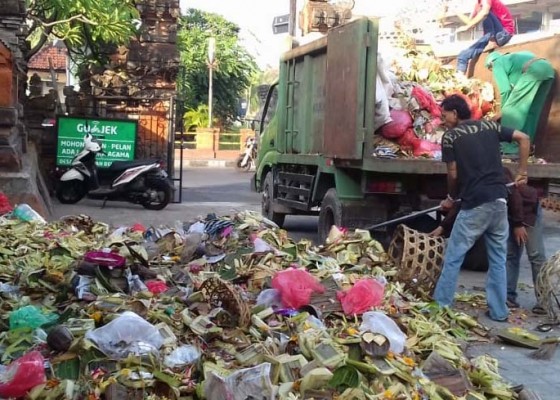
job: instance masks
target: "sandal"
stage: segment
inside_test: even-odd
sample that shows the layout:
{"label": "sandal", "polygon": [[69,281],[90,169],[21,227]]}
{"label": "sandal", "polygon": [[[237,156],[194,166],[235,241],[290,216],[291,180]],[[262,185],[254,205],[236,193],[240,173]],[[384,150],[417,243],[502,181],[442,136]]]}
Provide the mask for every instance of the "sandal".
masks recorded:
{"label": "sandal", "polygon": [[544,308],[538,305],[537,305],[533,307],[532,310],[533,313],[539,315],[546,315],[547,313],[544,309]]}

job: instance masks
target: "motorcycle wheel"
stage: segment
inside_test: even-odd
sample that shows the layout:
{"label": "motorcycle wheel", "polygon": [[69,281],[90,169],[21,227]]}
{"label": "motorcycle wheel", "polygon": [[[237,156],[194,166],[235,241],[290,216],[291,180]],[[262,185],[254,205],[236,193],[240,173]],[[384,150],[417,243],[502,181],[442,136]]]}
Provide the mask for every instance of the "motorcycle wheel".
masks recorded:
{"label": "motorcycle wheel", "polygon": [[241,165],[245,156],[246,155],[242,154],[240,155],[239,155],[235,162],[235,167],[238,171],[245,172],[249,172],[251,168],[251,164],[252,164],[250,157],[246,164],[247,165],[243,166]]}
{"label": "motorcycle wheel", "polygon": [[85,182],[78,180],[71,180],[69,181],[61,181],[56,191],[56,196],[60,203],[65,204],[75,204],[84,197],[87,191]]}
{"label": "motorcycle wheel", "polygon": [[[162,210],[168,205],[171,200],[171,189],[167,182],[159,180],[147,184],[146,191],[149,196],[142,204],[144,208],[151,210]],[[155,192],[155,196],[153,196],[153,192]]]}

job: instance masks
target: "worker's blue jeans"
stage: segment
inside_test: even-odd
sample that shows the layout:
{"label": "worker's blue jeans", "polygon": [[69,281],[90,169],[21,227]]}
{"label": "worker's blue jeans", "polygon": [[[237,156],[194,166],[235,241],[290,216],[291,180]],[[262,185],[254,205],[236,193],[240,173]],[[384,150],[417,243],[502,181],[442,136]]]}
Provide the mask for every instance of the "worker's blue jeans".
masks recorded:
{"label": "worker's blue jeans", "polygon": [[538,274],[542,266],[546,261],[546,259],[543,236],[542,215],[542,207],[538,205],[536,221],[534,227],[526,226],[528,238],[526,243],[521,245],[517,244],[514,235],[510,234],[508,242],[507,267],[507,295],[508,299],[516,300],[517,296],[516,292],[520,269],[520,260],[525,247],[528,259],[531,265],[532,277],[533,284],[536,284]]}
{"label": "worker's blue jeans", "polygon": [[457,70],[465,73],[467,70],[469,60],[473,59],[482,54],[485,48],[491,39],[494,39],[499,46],[503,46],[511,39],[512,35],[504,30],[503,26],[499,20],[494,14],[490,12],[483,22],[483,29],[484,35],[480,38],[468,48],[460,52],[457,58]]}
{"label": "worker's blue jeans", "polygon": [[450,306],[453,302],[461,266],[468,251],[479,237],[483,236],[486,244],[489,264],[486,285],[487,302],[489,309],[490,318],[497,320],[505,320],[508,315],[508,309],[506,305],[507,280],[506,273],[506,259],[509,228],[506,202],[495,200],[471,209],[461,210],[458,214],[445,250],[443,268],[435,289],[434,298],[440,306]]}

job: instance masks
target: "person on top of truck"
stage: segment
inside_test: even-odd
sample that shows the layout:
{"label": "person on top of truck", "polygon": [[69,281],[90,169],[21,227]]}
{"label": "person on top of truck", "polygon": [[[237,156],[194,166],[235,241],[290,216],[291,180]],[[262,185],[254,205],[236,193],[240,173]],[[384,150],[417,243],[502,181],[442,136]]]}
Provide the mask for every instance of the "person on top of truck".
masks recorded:
{"label": "person on top of truck", "polygon": [[502,126],[493,121],[471,120],[471,112],[464,98],[458,95],[452,95],[442,101],[442,121],[448,129],[444,134],[442,140],[442,160],[447,166],[448,197],[440,203],[443,210],[447,211],[452,208],[456,200],[461,200],[461,209],[458,214],[445,251],[443,268],[434,292],[434,298],[441,307],[450,306],[453,302],[460,269],[466,254],[480,236],[484,236],[486,245],[489,265],[486,288],[489,311],[488,316],[495,321],[506,321],[509,312],[506,304],[507,296],[506,268],[507,242],[509,234],[506,199],[507,191],[504,181],[500,150],[500,141],[516,141],[519,145],[519,169],[515,180],[516,184],[527,184],[527,167],[530,144],[529,137],[520,131]]}
{"label": "person on top of truck", "polygon": [[457,70],[461,73],[465,74],[468,68],[469,61],[476,58],[485,51],[503,46],[508,43],[515,32],[515,22],[508,8],[503,4],[501,0],[477,0],[473,11],[469,17],[464,16],[460,11],[457,15],[465,25],[456,30],[457,33],[467,31],[475,27],[478,23],[482,22],[483,26],[483,36],[466,49],[460,52],[457,58]]}
{"label": "person on top of truck", "polygon": [[[508,207],[508,220],[510,227],[508,242],[507,265],[507,305],[511,308],[521,307],[517,301],[517,290],[520,268],[520,262],[524,247],[531,265],[533,285],[536,285],[537,276],[546,260],[542,226],[542,210],[536,189],[528,185],[520,185],[509,188],[507,201]],[[449,211],[438,227],[428,235],[436,237],[449,237],[461,204],[456,203],[453,208]],[[545,314],[544,310],[535,291],[537,303],[531,310],[536,314]],[[505,184],[511,183],[515,180],[509,169],[504,166]]]}
{"label": "person on top of truck", "polygon": [[[494,79],[500,93],[501,101],[501,112],[495,116],[495,121],[501,118],[500,123],[513,129],[521,130],[530,136],[532,143],[534,142],[542,110],[553,84],[555,76],[555,70],[547,60],[540,58],[530,51],[523,51],[505,54],[493,50],[486,58],[485,66],[492,71]],[[515,144],[502,144],[502,153],[509,154],[517,152]]]}

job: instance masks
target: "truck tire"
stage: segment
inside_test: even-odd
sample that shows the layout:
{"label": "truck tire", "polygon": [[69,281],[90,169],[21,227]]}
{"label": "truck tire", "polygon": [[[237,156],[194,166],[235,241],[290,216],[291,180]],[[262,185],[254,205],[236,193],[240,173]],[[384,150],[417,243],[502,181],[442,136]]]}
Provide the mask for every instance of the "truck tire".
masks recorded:
{"label": "truck tire", "polygon": [[322,200],[320,209],[318,225],[318,236],[320,244],[324,243],[328,236],[330,230],[333,225],[341,226],[342,222],[342,205],[337,195],[337,192],[335,188],[330,188],[326,193]]}
{"label": "truck tire", "polygon": [[284,225],[285,219],[286,214],[274,212],[274,188],[273,175],[270,170],[266,175],[263,185],[262,195],[261,202],[261,214],[281,227]]}

